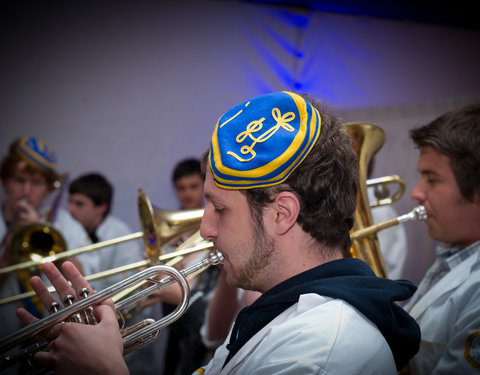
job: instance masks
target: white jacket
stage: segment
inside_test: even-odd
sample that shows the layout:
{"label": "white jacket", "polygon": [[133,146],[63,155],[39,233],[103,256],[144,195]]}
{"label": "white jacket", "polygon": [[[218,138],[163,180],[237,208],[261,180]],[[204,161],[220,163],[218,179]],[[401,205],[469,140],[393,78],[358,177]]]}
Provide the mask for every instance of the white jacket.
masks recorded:
{"label": "white jacket", "polygon": [[455,267],[439,281],[412,306],[406,305],[406,309],[417,321],[421,329],[422,339],[419,352],[410,362],[411,374],[480,374],[480,241],[475,245],[478,249],[475,253]]}
{"label": "white jacket", "polygon": [[[140,240],[132,240],[115,245],[102,248],[93,252],[86,254],[86,257],[80,260],[85,261],[85,258],[90,259],[94,262],[93,268],[87,274],[95,273],[108,270],[143,260],[143,245]],[[97,228],[95,232],[99,242],[113,239],[133,233],[126,223],[111,215],[107,215]],[[92,287],[99,291],[108,287],[132,274],[134,272],[127,272],[114,275],[94,281],[90,283]]]}
{"label": "white jacket", "polygon": [[245,374],[252,375],[263,374],[267,375],[276,374],[333,374],[340,375],[397,374],[394,358],[386,341],[377,327],[350,305],[344,301],[314,294],[300,295],[299,302],[293,305],[254,335],[236,354],[222,370],[223,363],[228,354],[225,343],[217,349],[214,356],[205,369],[205,374]]}

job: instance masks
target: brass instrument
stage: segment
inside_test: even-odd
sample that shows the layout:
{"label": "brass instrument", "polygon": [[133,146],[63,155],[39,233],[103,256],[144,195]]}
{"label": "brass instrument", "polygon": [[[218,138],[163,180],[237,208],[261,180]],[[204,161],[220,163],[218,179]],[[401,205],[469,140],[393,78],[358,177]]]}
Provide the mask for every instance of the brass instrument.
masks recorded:
{"label": "brass instrument", "polygon": [[198,229],[205,210],[201,209],[181,210],[177,211],[163,210],[153,205],[143,191],[139,188],[138,195],[138,206],[144,242],[147,253],[151,261],[158,264],[158,258],[159,248],[161,249],[160,253],[163,253],[163,247],[171,241],[183,234],[192,232]]}
{"label": "brass instrument", "polygon": [[[355,219],[351,234],[363,228],[368,227],[373,224],[367,190],[367,174],[368,166],[374,156],[383,145],[385,140],[385,133],[381,128],[375,125],[371,124],[356,122],[346,124],[347,130],[354,140],[354,147],[358,157],[359,168],[358,169],[357,194],[357,206],[355,212]],[[384,263],[377,237],[374,235],[352,239],[351,255],[364,261],[369,265],[377,276],[383,277],[387,277],[387,272]]]}
{"label": "brass instrument", "polygon": [[[163,254],[164,247],[173,239],[184,233],[190,232],[198,228],[203,214],[203,209],[171,211],[158,208],[151,203],[143,190],[139,189],[137,197],[137,202],[141,231],[75,249],[66,250],[66,244],[62,234],[49,223],[38,223],[25,226],[19,229],[15,234],[12,241],[12,246],[14,257],[14,264],[0,269],[0,275],[21,270],[36,270],[45,262],[58,262],[68,258],[107,247],[142,238],[151,264],[160,264],[161,260],[157,258],[159,253]],[[386,184],[395,182],[399,184],[399,189],[392,197],[382,196],[376,201],[370,203],[370,208],[393,203],[402,195],[405,188],[405,182],[401,177],[394,175],[367,180],[367,186],[374,186],[383,191],[387,190]]]}
{"label": "brass instrument", "polygon": [[388,220],[359,229],[351,234],[351,240],[357,240],[373,236],[380,231],[388,228],[408,221],[412,221],[416,220],[421,221],[426,220],[427,216],[424,206],[420,205],[408,213]]}
{"label": "brass instrument", "polygon": [[[168,265],[173,265],[187,255],[198,252],[208,250],[214,247],[212,241],[203,240],[200,236],[199,231],[197,231],[183,243],[172,252],[159,255],[154,264],[148,259],[143,260],[126,265],[102,271],[101,272],[85,276],[86,281],[91,281],[134,270],[138,270],[139,268],[153,266],[151,265],[162,264],[168,261]],[[29,291],[23,293],[0,299],[0,306],[6,304],[11,303],[36,296],[34,291]],[[50,292],[54,291],[53,285],[47,288]]]}
{"label": "brass instrument", "polygon": [[59,231],[49,224],[45,223],[34,224],[20,228],[12,240],[12,253],[19,254],[16,259],[21,262],[0,269],[0,275],[24,269],[34,270],[40,267],[44,262],[57,262],[81,254],[101,249],[110,246],[141,238],[143,239],[149,258],[153,264],[159,264],[158,254],[163,252],[165,246],[173,239],[184,233],[190,232],[198,228],[203,214],[203,209],[172,211],[159,209],[152,204],[142,189],[138,189],[137,202],[141,231],[97,243],[66,251],[65,240]]}
{"label": "brass instrument", "polygon": [[68,174],[61,174],[53,184],[53,188],[58,191],[50,205],[49,210],[42,215],[46,218],[44,223],[35,223],[26,225],[18,228],[13,236],[11,246],[13,250],[12,255],[14,263],[18,263],[28,261],[37,261],[44,257],[53,255],[65,251],[66,247],[66,243],[62,235],[51,224],[55,219],[68,178]]}
{"label": "brass instrument", "polygon": [[[406,184],[404,179],[398,175],[390,175],[376,178],[368,179],[366,182],[367,188],[374,187],[374,194],[377,199],[378,200],[369,202],[370,208],[373,208],[385,205],[389,205],[400,199],[404,192]],[[390,194],[390,192],[387,186],[388,184],[392,184],[394,183],[398,184],[398,188],[394,194]]]}
{"label": "brass instrument", "polygon": [[[78,301],[3,338],[0,342],[0,353],[4,353],[18,345],[36,336],[44,330],[48,329],[59,323],[74,317],[78,323],[95,324],[91,319],[92,308],[103,301],[116,295],[126,289],[146,280],[152,282],[151,286],[115,304],[115,308],[117,312],[138,301],[153,292],[164,288],[174,282],[178,283],[182,292],[182,301],[172,313],[157,321],[147,319],[131,327],[121,328],[122,335],[124,340],[124,354],[131,352],[154,340],[161,329],[172,323],[182,316],[188,306],[190,295],[190,290],[186,278],[187,276],[211,265],[221,264],[223,260],[222,254],[216,251],[212,251],[207,258],[181,271],[170,266],[162,265],[152,266],[121,281],[99,292]],[[49,343],[45,341],[34,344],[19,352],[0,359],[0,369],[5,369],[23,360],[27,359],[36,352],[42,349]],[[168,274],[169,276],[160,280],[152,279],[160,274]]]}

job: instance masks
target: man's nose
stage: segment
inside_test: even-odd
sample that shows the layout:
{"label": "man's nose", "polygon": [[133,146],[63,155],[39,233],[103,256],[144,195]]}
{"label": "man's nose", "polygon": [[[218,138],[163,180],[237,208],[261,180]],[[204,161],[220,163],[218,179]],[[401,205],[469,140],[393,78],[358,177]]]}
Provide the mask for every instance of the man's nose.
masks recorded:
{"label": "man's nose", "polygon": [[411,199],[415,200],[420,203],[423,203],[425,200],[425,196],[424,189],[422,189],[422,185],[421,181],[418,181],[416,185],[412,188],[410,195]]}
{"label": "man's nose", "polygon": [[24,196],[28,196],[30,193],[32,189],[32,185],[31,182],[27,181],[26,181],[22,183],[23,193]]}
{"label": "man's nose", "polygon": [[207,208],[205,208],[204,214],[201,221],[200,229],[200,233],[201,237],[207,240],[214,240],[216,237],[216,226],[213,219],[212,214],[208,211],[211,211]]}

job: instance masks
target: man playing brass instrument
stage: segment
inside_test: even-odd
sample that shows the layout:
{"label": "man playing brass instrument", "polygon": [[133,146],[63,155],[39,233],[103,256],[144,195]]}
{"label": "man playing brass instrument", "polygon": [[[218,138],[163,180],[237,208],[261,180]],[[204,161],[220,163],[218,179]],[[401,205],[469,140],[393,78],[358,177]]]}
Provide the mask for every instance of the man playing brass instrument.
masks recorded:
{"label": "man playing brass instrument", "polygon": [[[417,351],[420,339],[418,325],[395,301],[409,298],[416,288],[411,282],[378,278],[363,261],[347,257],[351,244],[349,232],[356,206],[357,162],[351,139],[339,119],[323,110],[314,100],[289,92],[279,92],[253,98],[232,108],[219,119],[213,134],[210,150],[204,156],[206,205],[201,227],[201,236],[214,242],[216,248],[223,253],[226,280],[231,286],[259,291],[263,294],[250,306],[241,311],[226,342],[220,346],[207,366],[196,372],[210,374],[396,374]],[[84,373],[123,374],[128,372],[122,357],[122,341],[115,325],[114,312],[110,305],[105,303],[97,307],[100,324],[94,326],[66,323],[56,330],[57,336],[44,352],[36,353],[34,359],[39,364],[50,367],[59,373]],[[55,268],[51,264],[44,267],[46,273],[53,279],[60,294],[71,293]],[[63,267],[66,275],[71,278],[75,289],[85,286],[85,282],[70,263]],[[44,303],[48,305],[54,300],[38,279],[32,279],[32,284]],[[18,316],[27,324],[33,319],[25,310],[18,310]]]}
{"label": "man playing brass instrument", "polygon": [[411,374],[479,374],[480,368],[480,103],[457,110],[446,113],[428,124],[410,131],[410,137],[420,150],[420,154],[417,165],[420,176],[418,183],[412,190],[411,197],[426,208],[427,217],[426,224],[430,238],[439,242],[436,251],[436,259],[419,285],[417,292],[405,307],[421,326],[422,338],[419,352],[410,363]]}
{"label": "man playing brass instrument", "polygon": [[[33,137],[22,137],[12,142],[6,155],[2,161],[1,168],[1,176],[5,199],[2,203],[0,226],[0,240],[2,245],[0,251],[0,268],[12,265],[15,261],[13,254],[17,249],[11,249],[11,240],[17,230],[25,225],[50,221],[53,226],[62,233],[69,248],[87,245],[87,236],[81,225],[77,222],[63,209],[59,209],[53,212],[49,199],[55,188],[54,184],[60,178],[55,170],[57,161],[55,154],[50,146],[40,139]],[[30,299],[16,303],[11,303],[0,306],[0,338],[21,328],[14,311],[20,306],[25,306],[39,318],[43,313],[42,304]],[[29,286],[30,274],[26,271],[22,271],[17,274],[13,272],[0,277],[0,298],[13,296],[25,291]]]}

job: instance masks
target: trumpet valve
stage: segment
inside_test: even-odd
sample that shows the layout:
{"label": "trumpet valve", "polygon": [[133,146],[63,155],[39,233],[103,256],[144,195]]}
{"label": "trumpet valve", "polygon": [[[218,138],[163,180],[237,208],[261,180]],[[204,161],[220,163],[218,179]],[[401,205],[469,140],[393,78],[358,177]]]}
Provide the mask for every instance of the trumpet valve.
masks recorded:
{"label": "trumpet valve", "polygon": [[[72,322],[79,323],[83,323],[83,321],[79,313],[75,313],[77,314],[72,315],[68,320]],[[64,305],[67,306],[71,305],[74,303],[74,299],[73,295],[67,295],[64,299]]]}
{"label": "trumpet valve", "polygon": [[[88,306],[84,311],[84,319],[86,324],[95,325],[97,324],[97,321],[95,317],[94,311],[92,306]],[[82,299],[83,299],[87,298],[90,292],[88,288],[82,288],[78,293],[78,295],[82,297]]]}

